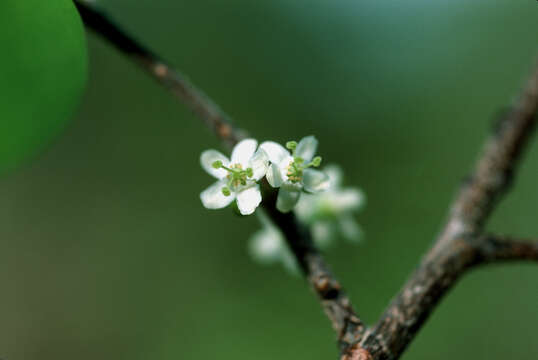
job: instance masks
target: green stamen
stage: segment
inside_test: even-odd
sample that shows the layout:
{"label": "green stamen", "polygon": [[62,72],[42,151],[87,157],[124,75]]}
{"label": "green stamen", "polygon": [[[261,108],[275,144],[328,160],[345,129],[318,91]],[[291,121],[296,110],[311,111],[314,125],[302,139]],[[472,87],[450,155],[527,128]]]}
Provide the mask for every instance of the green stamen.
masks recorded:
{"label": "green stamen", "polygon": [[296,141],[288,141],[286,144],[286,148],[293,151],[296,149],[297,145],[298,145]]}
{"label": "green stamen", "polygon": [[231,192],[229,188],[227,187],[223,187],[221,190],[224,196],[230,196],[231,194]]}
{"label": "green stamen", "polygon": [[251,168],[243,169],[241,164],[234,164],[228,167],[221,165],[220,168],[225,169],[229,173],[225,176],[228,180],[228,187],[227,189],[229,193],[232,189],[239,187],[241,185],[246,186],[248,178],[253,178],[253,169]]}
{"label": "green stamen", "polygon": [[318,167],[321,163],[322,159],[320,156],[316,156],[311,162],[305,165],[304,163],[304,159],[300,157],[295,157],[292,162],[288,165],[286,174],[288,178],[292,183],[296,183],[302,181],[303,175],[304,170],[310,167]]}
{"label": "green stamen", "polygon": [[301,181],[302,180],[303,172],[304,167],[301,164],[303,163],[303,159],[299,158],[296,158],[288,165],[287,170],[287,174],[288,178],[292,183],[296,183]]}

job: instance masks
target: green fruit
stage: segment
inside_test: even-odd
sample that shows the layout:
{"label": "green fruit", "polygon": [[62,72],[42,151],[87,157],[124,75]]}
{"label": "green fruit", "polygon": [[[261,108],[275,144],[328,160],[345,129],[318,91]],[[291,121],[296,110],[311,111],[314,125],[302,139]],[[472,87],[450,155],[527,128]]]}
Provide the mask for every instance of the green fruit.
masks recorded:
{"label": "green fruit", "polygon": [[80,18],[71,0],[0,0],[0,174],[30,158],[43,148],[64,129],[80,99],[87,74],[87,61],[84,31]]}

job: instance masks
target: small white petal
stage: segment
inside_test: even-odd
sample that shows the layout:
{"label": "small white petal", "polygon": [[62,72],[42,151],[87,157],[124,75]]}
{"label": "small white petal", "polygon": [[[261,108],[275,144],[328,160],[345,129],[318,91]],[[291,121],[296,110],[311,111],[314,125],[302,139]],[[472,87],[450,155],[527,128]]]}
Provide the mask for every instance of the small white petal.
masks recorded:
{"label": "small white petal", "polygon": [[252,156],[253,156],[257,146],[257,141],[254,139],[246,139],[239,142],[234,148],[232,152],[231,159],[231,164],[241,164],[245,170],[248,165],[248,163]]}
{"label": "small white petal", "polygon": [[299,269],[295,257],[288,248],[284,236],[262,210],[255,213],[262,224],[262,230],[258,231],[250,238],[249,249],[252,256],[260,262],[265,264],[274,263],[280,261],[289,272],[294,275],[299,275]]}
{"label": "small white petal", "polygon": [[257,181],[261,179],[262,177],[266,175],[268,167],[268,159],[267,155],[263,149],[258,149],[250,160],[248,167],[252,168],[253,172],[253,179]]}
{"label": "small white petal", "polygon": [[300,273],[300,269],[298,264],[296,258],[287,247],[285,247],[285,251],[282,252],[281,256],[281,260],[284,267],[288,272],[290,274],[294,276],[298,276],[302,273]]}
{"label": "small white petal", "polygon": [[[293,156],[292,156],[288,154],[288,155],[284,157],[278,165],[280,169],[282,174],[285,175],[287,172],[290,165],[294,160]],[[287,179],[287,176],[284,178]]]}
{"label": "small white petal", "polygon": [[336,191],[332,191],[328,194],[327,199],[330,203],[331,208],[335,209],[335,212],[340,213],[350,211],[357,210],[362,207],[365,202],[365,197],[363,192],[358,189],[354,188],[345,188],[345,189]]}
{"label": "small white petal", "polygon": [[331,184],[331,188],[335,189],[341,186],[342,182],[343,175],[343,171],[341,167],[337,165],[333,164],[328,164],[330,165],[325,166],[323,171],[329,176]]}
{"label": "small white petal", "polygon": [[232,192],[229,196],[225,196],[222,192],[222,188],[227,185],[225,181],[218,181],[205,190],[200,194],[200,198],[204,206],[209,209],[218,209],[223,208],[230,204],[235,198],[235,193]]}
{"label": "small white petal", "polygon": [[316,195],[305,193],[301,195],[299,200],[294,209],[295,213],[301,221],[306,222],[310,222],[317,211],[319,206],[317,206],[318,202],[317,197],[320,195]]}
{"label": "small white petal", "polygon": [[278,166],[273,163],[268,168],[266,175],[267,180],[272,187],[280,187],[284,181],[284,176],[281,172],[281,170]]}
{"label": "small white petal", "polygon": [[237,203],[239,210],[242,215],[248,215],[252,214],[261,202],[262,199],[259,184],[255,184],[237,193]]}
{"label": "small white petal", "polygon": [[297,185],[292,184],[284,183],[280,188],[278,193],[276,206],[278,210],[284,213],[291,211],[295,206],[299,199],[300,195],[301,187]]}
{"label": "small white petal", "polygon": [[333,243],[335,230],[334,225],[327,221],[318,221],[313,223],[311,227],[312,236],[315,244],[318,248],[322,249],[326,249]]}
{"label": "small white petal", "polygon": [[284,245],[282,236],[279,231],[271,227],[265,227],[251,236],[249,246],[249,250],[252,256],[259,262],[268,264],[279,260],[281,256],[282,252],[286,250]]}
{"label": "small white petal", "polygon": [[311,161],[315,154],[317,149],[318,141],[314,136],[307,136],[300,140],[295,150],[294,155],[296,157],[301,157],[307,163]]}
{"label": "small white petal", "polygon": [[266,141],[259,146],[266,152],[268,156],[270,161],[275,164],[280,164],[285,158],[290,156],[289,151],[285,149],[282,145],[272,141]]}
{"label": "small white petal", "polygon": [[340,230],[344,238],[352,242],[359,242],[363,236],[363,232],[361,228],[353,217],[349,214],[341,217],[339,219]]}
{"label": "small white petal", "polygon": [[229,165],[229,159],[223,154],[216,150],[211,149],[203,152],[200,157],[200,162],[202,167],[211,175],[219,179],[223,178],[227,175],[227,171],[223,169],[216,169],[211,166],[216,161],[221,161],[225,167]]}
{"label": "small white petal", "polygon": [[312,169],[305,169],[303,172],[303,183],[307,191],[312,192],[318,192],[323,191],[328,189],[330,185],[330,180],[328,176],[324,172]]}

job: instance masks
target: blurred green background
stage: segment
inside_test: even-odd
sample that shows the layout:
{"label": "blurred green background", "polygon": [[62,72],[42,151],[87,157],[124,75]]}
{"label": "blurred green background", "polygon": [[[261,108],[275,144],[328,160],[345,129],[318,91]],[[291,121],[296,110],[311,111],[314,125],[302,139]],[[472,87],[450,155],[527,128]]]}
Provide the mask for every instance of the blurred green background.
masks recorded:
{"label": "blurred green background", "polygon": [[[186,109],[134,65],[93,35],[89,35],[90,79],[82,105],[62,138],[32,162],[0,179],[0,283],[2,287],[0,357],[10,360],[119,359],[335,359],[334,333],[304,280],[290,276],[280,267],[261,267],[247,253],[247,237],[259,228],[255,217],[238,218],[229,211],[205,211],[197,195],[212,181],[198,165],[200,151],[220,144]],[[261,140],[285,141],[316,133],[324,161],[344,165],[347,183],[362,187],[368,195],[368,206],[358,217],[367,237],[358,247],[342,243],[328,252],[327,258],[348,290],[362,318],[373,323],[431,243],[444,220],[448,204],[461,177],[467,173],[496,114],[511,103],[532,68],[538,53],[537,1],[394,1],[294,0],[250,1],[100,0],[101,4],[127,29],[172,62],[217,101],[243,127]],[[452,359],[455,352],[463,359],[537,359],[538,271],[537,265],[516,264],[484,268],[467,275],[440,305],[402,359]],[[499,232],[532,237],[538,236],[537,207],[538,148],[535,143],[529,150],[514,189],[494,214],[488,228]]]}

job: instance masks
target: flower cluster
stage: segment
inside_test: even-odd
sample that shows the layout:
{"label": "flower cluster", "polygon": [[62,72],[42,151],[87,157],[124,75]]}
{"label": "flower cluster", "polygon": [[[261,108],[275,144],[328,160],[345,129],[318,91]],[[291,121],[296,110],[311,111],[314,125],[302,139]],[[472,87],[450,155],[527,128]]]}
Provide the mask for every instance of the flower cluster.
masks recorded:
{"label": "flower cluster", "polygon": [[219,209],[225,207],[235,199],[239,210],[242,215],[248,215],[253,213],[261,202],[262,198],[258,181],[265,176],[272,187],[279,188],[276,207],[283,212],[289,212],[295,207],[303,190],[312,193],[316,193],[329,189],[329,177],[324,173],[313,168],[319,167],[322,158],[318,156],[314,157],[318,142],[314,136],[308,136],[298,142],[291,141],[286,144],[287,149],[277,143],[270,141],[264,142],[258,147],[257,141],[253,139],[245,139],[238,143],[232,151],[231,160],[216,150],[208,150],[203,152],[200,159],[202,167],[211,175],[219,180],[200,194],[203,205],[209,209]]}
{"label": "flower cluster", "polygon": [[[285,147],[275,142],[267,141],[259,145],[255,139],[246,139],[241,141],[234,147],[230,159],[216,150],[207,150],[202,153],[200,159],[202,167],[211,175],[217,178],[216,182],[199,195],[203,204],[207,209],[218,209],[226,207],[235,200],[240,213],[245,216],[254,213],[262,200],[259,181],[265,177],[270,186],[278,189],[276,208],[283,213],[293,211],[299,220],[310,228],[316,246],[324,250],[339,236],[351,241],[358,241],[363,233],[354,218],[354,213],[364,205],[364,195],[358,188],[342,188],[342,170],[336,165],[328,165],[324,172],[317,170],[321,162],[321,157],[316,156],[318,141],[314,136],[306,136],[298,142],[292,141],[288,142]],[[298,273],[296,259],[290,251],[283,235],[280,231],[263,212],[256,212],[263,228],[251,236],[249,244],[249,251],[255,259],[264,264],[279,262],[292,273]]]}

